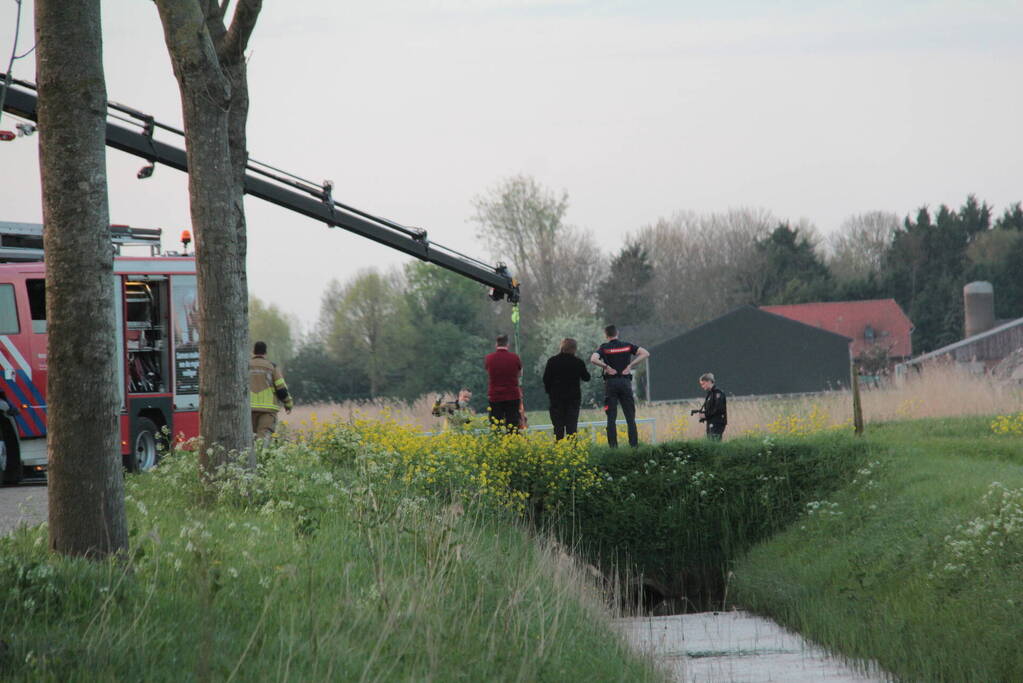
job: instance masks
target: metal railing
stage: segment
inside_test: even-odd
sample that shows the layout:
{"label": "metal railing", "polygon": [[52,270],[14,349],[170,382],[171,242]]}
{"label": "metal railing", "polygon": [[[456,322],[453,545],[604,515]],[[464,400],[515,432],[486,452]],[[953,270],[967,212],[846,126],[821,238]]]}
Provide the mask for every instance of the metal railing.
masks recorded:
{"label": "metal railing", "polygon": [[[585,434],[588,438],[593,439],[598,431],[603,431],[606,427],[606,421],[593,421],[591,422],[582,422],[577,424],[579,434]],[[657,418],[643,418],[635,420],[637,427],[644,424],[649,424],[651,430],[650,443],[657,444]],[[541,431],[553,433],[553,424],[544,424],[542,425],[535,425],[527,427],[525,431]],[[484,433],[490,430],[489,428],[472,429],[472,433]],[[434,436],[440,433],[439,431],[428,431],[421,434],[428,436]],[[616,420],[616,426],[627,426],[626,420]]]}
{"label": "metal railing", "polygon": [[[606,428],[606,421],[594,421],[590,422],[581,422],[577,425],[580,433],[584,432],[589,434],[595,430],[602,430]],[[651,427],[651,433],[650,442],[656,444],[657,442],[657,418],[644,418],[635,420],[637,427],[642,424],[649,424]],[[548,424],[544,425],[529,426],[526,431],[548,431],[553,433],[553,425]],[[616,420],[616,426],[627,426],[626,420]]]}

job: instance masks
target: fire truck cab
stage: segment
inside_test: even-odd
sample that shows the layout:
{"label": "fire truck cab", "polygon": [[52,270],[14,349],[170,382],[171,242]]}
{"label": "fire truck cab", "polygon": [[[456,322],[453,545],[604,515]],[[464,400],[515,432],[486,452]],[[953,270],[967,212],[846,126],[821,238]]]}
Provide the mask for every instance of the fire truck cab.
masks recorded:
{"label": "fire truck cab", "polygon": [[[190,438],[198,434],[198,326],[195,265],[192,255],[160,254],[161,230],[111,225],[114,259],[120,408],[121,454],[129,471],[147,470],[157,463],[164,434]],[[37,224],[0,222],[0,433],[0,471],[6,484],[44,475],[47,462],[47,333],[42,226]],[[148,254],[130,255],[123,253],[129,248],[148,250]]]}

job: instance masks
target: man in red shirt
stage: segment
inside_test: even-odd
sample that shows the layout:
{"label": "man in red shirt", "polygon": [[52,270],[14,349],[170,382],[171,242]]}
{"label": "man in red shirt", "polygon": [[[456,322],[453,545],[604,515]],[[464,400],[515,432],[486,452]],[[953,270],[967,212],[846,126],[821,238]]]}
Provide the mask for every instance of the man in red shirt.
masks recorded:
{"label": "man in red shirt", "polygon": [[488,395],[490,418],[495,424],[504,423],[510,432],[517,430],[520,425],[520,409],[522,394],[519,382],[522,370],[522,364],[519,356],[508,349],[508,336],[503,334],[496,337],[496,350],[486,356],[484,364],[488,374]]}

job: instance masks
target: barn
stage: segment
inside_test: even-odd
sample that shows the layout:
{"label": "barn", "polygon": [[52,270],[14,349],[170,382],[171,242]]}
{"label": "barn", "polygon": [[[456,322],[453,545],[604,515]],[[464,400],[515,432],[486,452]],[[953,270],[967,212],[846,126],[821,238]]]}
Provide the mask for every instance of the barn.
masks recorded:
{"label": "barn", "polygon": [[901,375],[908,369],[919,369],[930,363],[954,363],[977,374],[982,374],[989,371],[1015,352],[1023,351],[1023,317],[970,336],[962,340],[917,357],[896,368]]}
{"label": "barn", "polygon": [[850,338],[764,311],[753,306],[744,306],[650,348],[651,356],[648,362],[649,381],[647,387],[647,399],[653,401],[670,401],[702,397],[703,393],[698,384],[699,375],[713,371],[720,386],[731,395],[758,395],[815,392],[848,387],[850,374]]}

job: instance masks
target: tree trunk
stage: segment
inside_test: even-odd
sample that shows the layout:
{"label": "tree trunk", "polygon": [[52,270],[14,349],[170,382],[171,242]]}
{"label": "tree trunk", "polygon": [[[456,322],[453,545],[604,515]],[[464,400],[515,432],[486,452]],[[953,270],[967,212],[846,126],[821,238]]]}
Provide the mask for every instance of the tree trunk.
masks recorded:
{"label": "tree trunk", "polygon": [[[211,101],[207,91],[183,86],[181,92],[188,153],[190,204],[196,243],[201,365],[199,391],[200,430],[204,446],[202,456],[207,474],[224,462],[230,452],[243,453],[251,450],[251,425],[248,396],[248,332],[244,250],[238,244],[238,204],[233,187],[224,104]],[[215,446],[212,460],[206,460],[206,454],[211,446]]]}
{"label": "tree trunk", "polygon": [[118,419],[117,364],[113,253],[110,239],[105,158],[106,93],[102,59],[100,0],[82,0],[71,4],[60,0],[35,0],[40,157],[46,261],[46,297],[48,328],[49,531],[51,548],[63,554],[102,557],[128,548]]}
{"label": "tree trunk", "polygon": [[232,189],[233,225],[239,268],[235,274],[242,298],[236,312],[240,317],[238,348],[242,350],[241,362],[244,370],[243,384],[245,392],[244,401],[244,417],[247,442],[244,448],[247,453],[246,465],[254,470],[257,464],[251,438],[251,423],[248,398],[249,320],[246,261],[247,255],[247,227],[244,206],[244,181],[248,158],[246,128],[249,103],[246,66],[242,53],[234,55],[221,55],[226,72],[232,84],[232,99],[228,117],[228,143],[230,152],[233,184]]}
{"label": "tree trunk", "polygon": [[[166,40],[181,94],[189,178],[190,208],[196,242],[200,335],[200,434],[204,444],[199,460],[207,477],[232,454],[251,453],[252,437],[248,395],[248,332],[245,227],[242,186],[246,156],[244,130],[248,99],[241,53],[259,10],[259,2],[240,2],[235,14],[241,26],[226,32],[216,3],[199,3],[194,0],[157,0]],[[238,57],[225,65],[221,53]]]}

